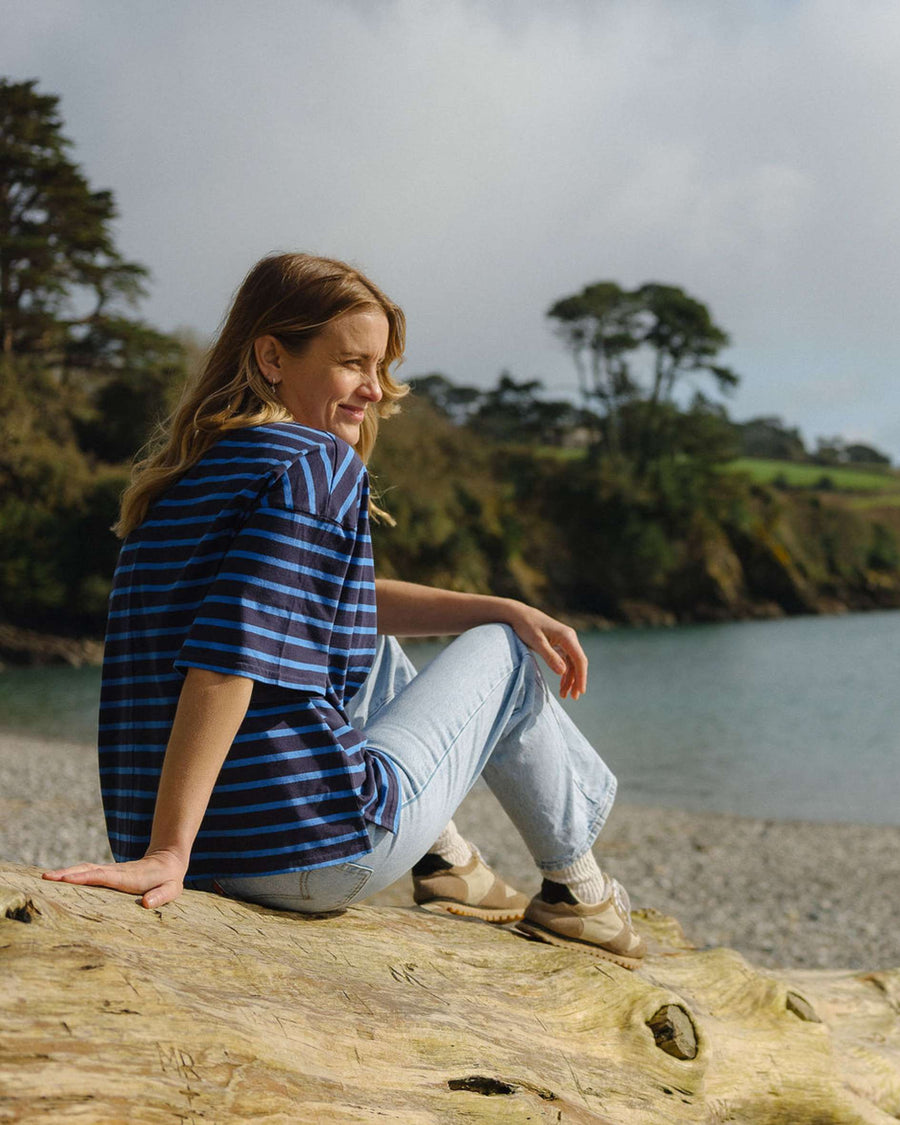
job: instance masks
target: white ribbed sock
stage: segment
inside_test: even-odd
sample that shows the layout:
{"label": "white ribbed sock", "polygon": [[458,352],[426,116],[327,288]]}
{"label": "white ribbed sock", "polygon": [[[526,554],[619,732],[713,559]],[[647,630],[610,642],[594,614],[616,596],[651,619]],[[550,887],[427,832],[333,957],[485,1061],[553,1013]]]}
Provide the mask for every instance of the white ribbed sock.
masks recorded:
{"label": "white ribbed sock", "polygon": [[471,845],[461,836],[452,819],[428,851],[431,853],[435,853],[455,866],[460,866],[469,862],[473,853]]}
{"label": "white ribbed sock", "polygon": [[552,871],[542,871],[543,877],[556,883],[564,884],[582,904],[596,904],[604,900],[608,893],[606,876],[602,872],[595,859],[593,853],[589,850],[572,864],[564,868]]}

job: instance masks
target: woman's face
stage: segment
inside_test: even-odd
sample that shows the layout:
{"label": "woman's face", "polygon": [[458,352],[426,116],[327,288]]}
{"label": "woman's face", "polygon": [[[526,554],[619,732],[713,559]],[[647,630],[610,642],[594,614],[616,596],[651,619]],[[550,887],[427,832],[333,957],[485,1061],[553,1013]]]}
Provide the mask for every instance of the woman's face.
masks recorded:
{"label": "woman's face", "polygon": [[272,336],[262,337],[255,342],[257,359],[264,376],[274,385],[279,398],[298,423],[335,434],[354,447],[359,440],[361,426],[367,410],[383,398],[379,376],[388,344],[389,326],[387,318],[381,310],[373,307],[350,311],[329,322],[305,347],[299,356],[292,355]]}

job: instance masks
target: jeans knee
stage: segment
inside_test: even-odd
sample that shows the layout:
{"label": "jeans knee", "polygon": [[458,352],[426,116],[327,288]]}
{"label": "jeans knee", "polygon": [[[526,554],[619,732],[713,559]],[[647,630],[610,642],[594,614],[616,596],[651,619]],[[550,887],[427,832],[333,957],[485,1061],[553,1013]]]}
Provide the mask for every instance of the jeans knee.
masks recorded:
{"label": "jeans knee", "polygon": [[468,630],[465,635],[478,642],[479,655],[489,665],[506,658],[511,659],[513,667],[520,665],[524,658],[531,656],[531,651],[510,625],[499,622],[478,625]]}
{"label": "jeans knee", "polygon": [[524,646],[512,626],[501,622],[493,622],[472,627],[466,631],[466,635],[476,638],[481,642],[487,645],[496,645],[516,650]]}

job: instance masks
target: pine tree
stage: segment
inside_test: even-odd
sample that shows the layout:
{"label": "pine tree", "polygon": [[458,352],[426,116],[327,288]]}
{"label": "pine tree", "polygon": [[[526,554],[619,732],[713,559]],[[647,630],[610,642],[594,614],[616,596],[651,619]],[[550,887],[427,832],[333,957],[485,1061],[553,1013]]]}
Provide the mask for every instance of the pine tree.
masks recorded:
{"label": "pine tree", "polygon": [[93,191],[78,165],[69,156],[71,142],[63,135],[57,96],[38,93],[34,79],[16,84],[0,78],[0,337],[3,355],[53,354],[63,364],[71,341],[79,339],[79,330],[102,322],[108,309],[119,300],[132,306],[141,294],[147,271],[136,263],[125,261],[114,246],[111,228],[116,212],[111,191]]}

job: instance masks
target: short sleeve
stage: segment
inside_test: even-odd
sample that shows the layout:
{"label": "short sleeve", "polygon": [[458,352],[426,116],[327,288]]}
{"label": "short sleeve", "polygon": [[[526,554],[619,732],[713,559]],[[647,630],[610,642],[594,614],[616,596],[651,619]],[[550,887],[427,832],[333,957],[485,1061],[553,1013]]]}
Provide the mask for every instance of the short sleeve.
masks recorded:
{"label": "short sleeve", "polygon": [[328,688],[335,617],[357,549],[356,522],[342,518],[358,505],[364,471],[357,459],[355,471],[351,465],[342,489],[335,490],[335,467],[322,458],[300,458],[286,470],[249,514],[228,547],[218,571],[197,608],[191,626],[174,664],[178,670],[196,667],[238,675],[315,695],[324,695]]}

